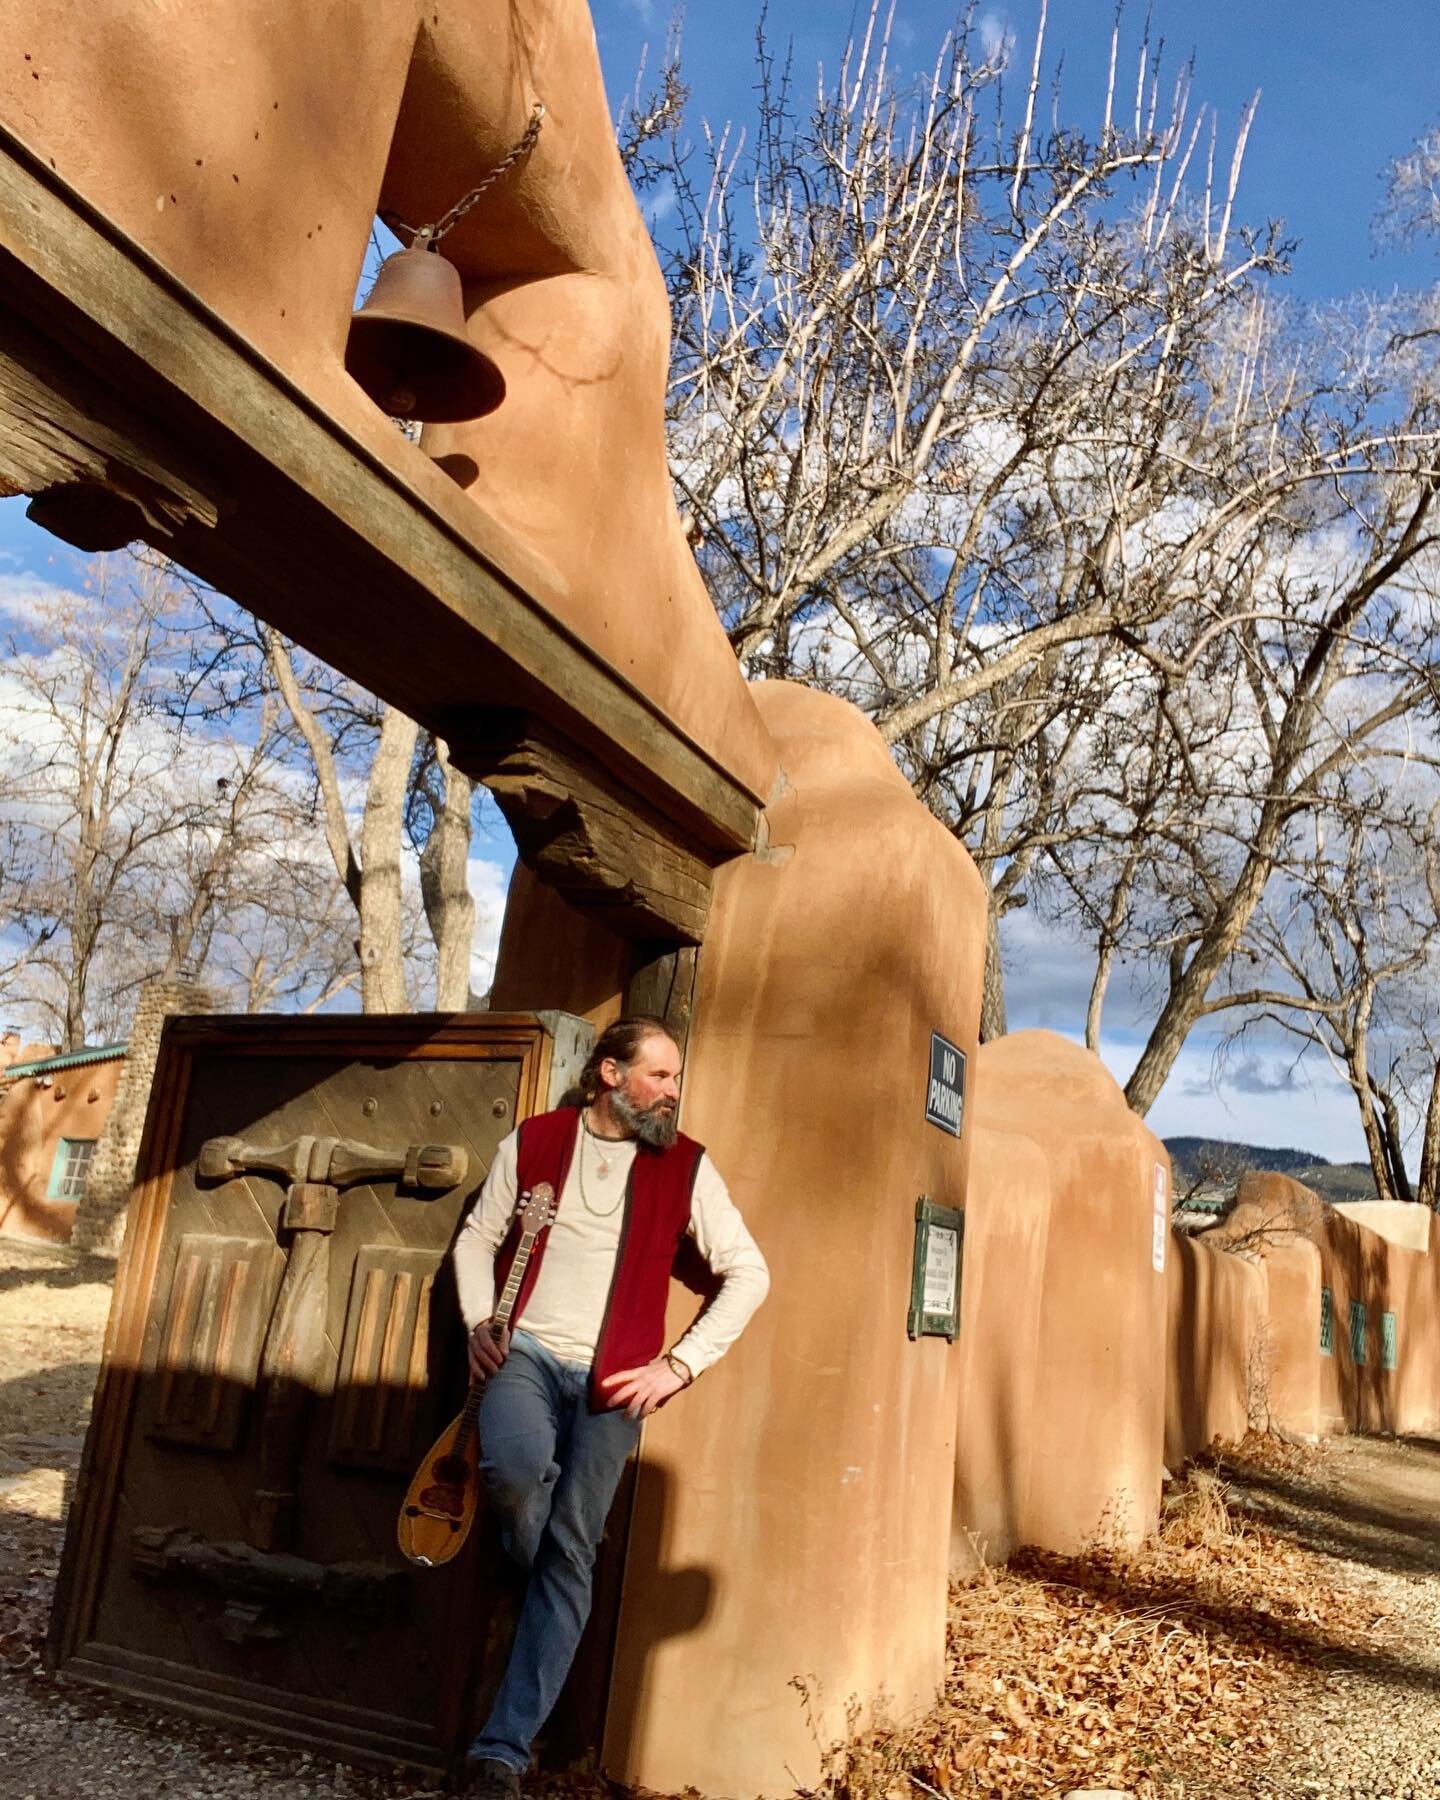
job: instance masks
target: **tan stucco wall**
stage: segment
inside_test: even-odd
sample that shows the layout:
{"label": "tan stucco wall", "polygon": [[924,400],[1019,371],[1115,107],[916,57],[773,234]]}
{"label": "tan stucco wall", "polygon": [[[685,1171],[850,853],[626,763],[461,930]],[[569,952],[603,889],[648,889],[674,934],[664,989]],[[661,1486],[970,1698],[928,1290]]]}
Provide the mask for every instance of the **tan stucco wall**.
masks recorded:
{"label": "tan stucco wall", "polygon": [[977,1109],[966,1216],[965,1264],[961,1306],[959,1423],[952,1532],[952,1567],[961,1571],[1002,1562],[1031,1534],[1030,1494],[1037,1391],[1044,1374],[1039,1363],[1045,1307],[1043,1269],[1055,1191],[1050,1163],[1041,1147],[1021,1135],[988,1127],[984,1105]]}
{"label": "tan stucco wall", "polygon": [[1428,1249],[1432,1215],[1427,1207],[1397,1201],[1337,1202],[1334,1209],[1337,1213],[1400,1248],[1423,1252]]}
{"label": "tan stucco wall", "polygon": [[1233,1441],[1242,1437],[1252,1418],[1262,1423],[1271,1380],[1268,1328],[1268,1285],[1265,1267],[1176,1233],[1170,1241],[1167,1271],[1167,1349],[1165,1462],[1172,1471],[1216,1440]]}
{"label": "tan stucco wall", "polygon": [[[1217,1238],[1264,1232],[1262,1252],[1270,1285],[1268,1317],[1273,1359],[1272,1389],[1276,1422],[1306,1435],[1349,1431],[1430,1432],[1440,1427],[1440,1247],[1435,1216],[1423,1208],[1379,1204],[1332,1207],[1284,1175],[1250,1174],[1242,1183],[1236,1208]],[[1349,1316],[1352,1299],[1366,1307],[1367,1359],[1358,1365],[1351,1354]],[[1382,1314],[1396,1313],[1398,1367],[1387,1372],[1382,1360]],[[1321,1289],[1329,1287],[1333,1304],[1333,1347],[1329,1355],[1320,1351]]]}
{"label": "tan stucco wall", "polygon": [[[1123,1094],[1098,1057],[1054,1033],[1027,1030],[986,1045],[977,1060],[976,1107],[985,1131],[971,1180],[980,1251],[967,1257],[965,1388],[961,1401],[955,1530],[957,1561],[966,1561],[966,1532],[1018,1541],[1071,1551],[1101,1534],[1134,1543],[1152,1529],[1159,1498],[1165,1409],[1166,1281],[1152,1266],[1156,1172],[1163,1176],[1168,1239],[1169,1160],[1162,1144],[1126,1106]],[[1048,1195],[1041,1189],[1033,1153],[1019,1159],[1005,1142],[1015,1138],[1037,1150],[1048,1177]],[[980,1274],[975,1261],[992,1252],[999,1266]]]}
{"label": "tan stucco wall", "polygon": [[[438,8],[423,0],[214,0],[183,7],[171,0],[8,0],[0,75],[0,116],[47,164],[223,318],[555,618],[574,631],[759,797],[772,791],[775,757],[685,541],[673,502],[663,434],[670,310],[650,240],[620,162],[587,7],[565,0]],[[548,110],[536,147],[443,242],[465,279],[470,334],[499,364],[509,391],[497,413],[463,427],[431,428],[422,449],[406,441],[342,370],[349,317],[376,210],[390,209],[415,226],[436,220],[514,146],[538,97]],[[460,453],[475,464],[466,489],[434,465],[433,456]],[[443,666],[423,670],[431,697],[465,704]]]}
{"label": "tan stucco wall", "polygon": [[[915,799],[874,728],[846,703],[787,684],[761,684],[755,701],[782,754],[786,786],[768,811],[766,848],[721,869],[699,968],[683,1095],[682,1125],[708,1146],[771,1264],[772,1293],[734,1351],[645,1427],[603,1754],[611,1774],[650,1789],[725,1795],[781,1794],[818,1778],[821,1743],[844,1736],[848,1703],[907,1712],[930,1705],[942,1681],[959,1348],[906,1336],[917,1197],[964,1205],[971,1129],[959,1141],[923,1120],[932,1028],[974,1056],[984,952],[985,894],[968,856]],[[604,1016],[613,970],[591,934],[522,884],[506,908],[504,993]],[[676,1336],[697,1303],[678,1289],[672,1322]],[[795,1680],[810,1684],[818,1728],[809,1727]]]}
{"label": "tan stucco wall", "polygon": [[[63,1241],[69,1240],[77,1202],[49,1200],[47,1195],[56,1149],[62,1138],[98,1139],[111,1108],[124,1063],[119,1059],[56,1073],[49,1088],[24,1075],[0,1086],[0,1234]],[[10,1060],[23,1061],[49,1053],[46,1046],[26,1047]]]}
{"label": "tan stucco wall", "polygon": [[[969,1146],[923,1120],[932,1028],[966,1050],[972,1081],[984,952],[985,892],[964,850],[915,799],[875,730],[844,702],[783,684],[763,684],[755,698],[781,752],[787,788],[768,811],[768,849],[722,870],[700,970],[685,1089],[684,1126],[709,1145],[771,1264],[773,1291],[735,1352],[646,1429],[604,1757],[616,1776],[666,1792],[692,1784],[712,1794],[787,1793],[818,1778],[818,1747],[792,1680],[809,1683],[822,1740],[840,1739],[852,1696],[864,1715],[882,1701],[901,1715],[933,1702],[942,1680],[959,1353],[941,1339],[907,1339],[916,1197],[964,1205]],[[702,1574],[709,1586],[702,1618],[690,1612]],[[694,1304],[687,1296],[674,1308],[677,1327]]]}
{"label": "tan stucco wall", "polygon": [[1267,1319],[1270,1355],[1270,1410],[1272,1425],[1305,1439],[1317,1438],[1321,1431],[1321,1359],[1318,1349],[1322,1268],[1319,1248],[1306,1238],[1266,1248],[1262,1262],[1267,1284]]}

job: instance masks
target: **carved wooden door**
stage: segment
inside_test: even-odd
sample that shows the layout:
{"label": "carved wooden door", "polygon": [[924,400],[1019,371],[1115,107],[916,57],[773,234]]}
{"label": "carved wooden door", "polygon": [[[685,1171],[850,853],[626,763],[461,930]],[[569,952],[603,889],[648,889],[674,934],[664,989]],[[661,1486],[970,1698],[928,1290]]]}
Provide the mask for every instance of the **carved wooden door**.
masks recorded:
{"label": "carved wooden door", "polygon": [[482,1533],[443,1572],[410,1568],[396,1550],[397,1508],[421,1455],[464,1396],[463,1338],[446,1254],[503,1136],[567,1085],[583,1027],[555,1016],[473,1015],[457,1019],[190,1019],[170,1023],[158,1068],[95,1405],[67,1540],[53,1635],[57,1659],[71,1675],[264,1731],[415,1766],[441,1767],[464,1742],[494,1676],[494,1645],[505,1643],[514,1590]]}

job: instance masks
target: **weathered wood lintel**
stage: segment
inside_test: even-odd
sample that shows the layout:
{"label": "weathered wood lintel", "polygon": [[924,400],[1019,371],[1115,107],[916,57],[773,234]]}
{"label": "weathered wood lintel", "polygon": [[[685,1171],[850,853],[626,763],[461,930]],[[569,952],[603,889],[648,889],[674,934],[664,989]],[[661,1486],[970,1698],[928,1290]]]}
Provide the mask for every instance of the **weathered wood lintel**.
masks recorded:
{"label": "weathered wood lintel", "polygon": [[349,434],[142,250],[0,126],[0,348],[8,357],[9,380],[0,382],[0,473],[11,492],[42,493],[41,513],[74,542],[113,543],[133,517],[137,533],[441,735],[456,709],[521,708],[539,715],[675,830],[718,859],[752,847],[762,801],[670,721],[596,652],[576,639],[386,461]]}
{"label": "weathered wood lintel", "polygon": [[694,947],[661,939],[635,945],[635,965],[625,996],[625,1012],[644,1014],[663,1020],[677,1044],[684,1050],[692,1015],[698,955]]}
{"label": "weathered wood lintel", "polygon": [[512,830],[522,861],[574,905],[603,911],[607,923],[621,935],[696,944],[702,939],[710,900],[711,864],[638,795],[610,778],[544,722],[530,714],[485,714],[482,733],[466,734],[450,726],[447,737],[454,762],[493,792]]}
{"label": "weathered wood lintel", "polygon": [[91,392],[82,400],[72,363],[20,318],[7,314],[0,346],[0,494],[32,494],[31,517],[84,550],[116,549],[140,536],[165,544],[189,518],[213,529],[221,509],[204,476],[139,422],[115,416],[103,393]]}

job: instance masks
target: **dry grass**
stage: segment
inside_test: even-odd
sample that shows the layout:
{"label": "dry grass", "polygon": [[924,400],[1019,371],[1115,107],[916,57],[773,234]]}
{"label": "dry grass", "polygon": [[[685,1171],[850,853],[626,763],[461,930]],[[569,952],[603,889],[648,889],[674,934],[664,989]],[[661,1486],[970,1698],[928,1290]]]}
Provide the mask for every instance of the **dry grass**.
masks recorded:
{"label": "dry grass", "polygon": [[[821,1793],[825,1800],[885,1800],[980,1795],[1045,1800],[1082,1787],[1115,1787],[1145,1797],[1254,1792],[1262,1776],[1288,1758],[1282,1735],[1287,1693],[1319,1666],[1383,1649],[1387,1629],[1371,1604],[1336,1584],[1329,1562],[1231,1514],[1222,1480],[1212,1469],[1195,1468],[1170,1488],[1159,1538],[1134,1551],[1098,1546],[1075,1558],[1024,1551],[1009,1565],[958,1584],[952,1592],[949,1673],[942,1702],[922,1725],[905,1731],[876,1730],[829,1754]],[[1278,1458],[1288,1470],[1309,1453],[1247,1445],[1247,1461]]]}

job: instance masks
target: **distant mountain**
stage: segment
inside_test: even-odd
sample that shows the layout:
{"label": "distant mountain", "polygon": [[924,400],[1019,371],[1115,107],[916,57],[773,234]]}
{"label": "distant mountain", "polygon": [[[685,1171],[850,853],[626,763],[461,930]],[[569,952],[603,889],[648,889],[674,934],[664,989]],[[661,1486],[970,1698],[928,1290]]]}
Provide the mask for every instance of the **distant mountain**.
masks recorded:
{"label": "distant mountain", "polygon": [[1179,1136],[1164,1140],[1173,1162],[1175,1193],[1183,1194],[1199,1185],[1205,1190],[1232,1188],[1247,1171],[1273,1171],[1285,1174],[1333,1202],[1375,1199],[1374,1179],[1368,1164],[1331,1162],[1307,1150],[1284,1147],[1269,1147],[1209,1138]]}

